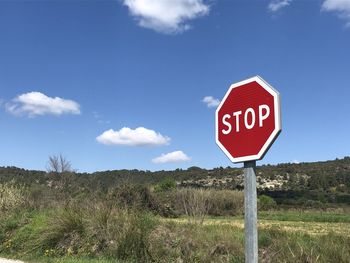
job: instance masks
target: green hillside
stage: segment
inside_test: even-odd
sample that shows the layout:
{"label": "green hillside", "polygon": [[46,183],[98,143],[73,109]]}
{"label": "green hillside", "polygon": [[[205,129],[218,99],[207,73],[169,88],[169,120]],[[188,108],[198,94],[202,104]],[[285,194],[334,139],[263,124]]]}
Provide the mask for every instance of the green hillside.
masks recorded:
{"label": "green hillside", "polygon": [[[175,180],[178,187],[210,188],[239,190],[243,189],[243,168],[221,167],[210,170],[195,167],[191,167],[185,170],[179,169],[172,171],[158,171],[154,172],[137,170],[117,170],[88,173],[81,173],[75,172],[60,174],[51,172],[27,170],[15,167],[0,167],[0,182],[7,182],[12,181],[30,188],[37,194],[48,190],[59,191],[66,188],[72,196],[88,194],[92,192],[106,192],[122,183],[155,185],[165,180]],[[341,203],[350,204],[350,156],[345,158],[328,161],[295,164],[291,163],[258,166],[256,170],[259,195],[268,195],[272,197],[279,203],[293,205],[305,205],[316,206],[322,203]]]}

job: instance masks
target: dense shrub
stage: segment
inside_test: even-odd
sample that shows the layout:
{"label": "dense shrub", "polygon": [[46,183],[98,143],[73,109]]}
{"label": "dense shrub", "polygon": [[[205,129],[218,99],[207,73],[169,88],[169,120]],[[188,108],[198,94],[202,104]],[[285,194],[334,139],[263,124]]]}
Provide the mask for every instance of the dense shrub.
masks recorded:
{"label": "dense shrub", "polygon": [[114,201],[117,206],[124,209],[137,209],[146,210],[157,211],[159,205],[154,197],[151,192],[149,187],[147,185],[143,185],[128,183],[124,183],[110,190],[106,198]]}
{"label": "dense shrub", "polygon": [[60,255],[73,254],[77,253],[82,245],[82,240],[86,231],[86,225],[83,218],[83,212],[78,205],[70,205],[50,215],[37,231],[32,242],[29,245],[30,250],[34,250],[43,253],[48,250],[52,249],[56,254]]}
{"label": "dense shrub", "polygon": [[157,184],[156,185],[154,189],[157,192],[168,191],[176,188],[176,181],[174,179],[170,178],[166,178]]}
{"label": "dense shrub", "polygon": [[210,190],[210,201],[211,205],[209,211],[209,215],[218,216],[239,215],[243,214],[244,200],[244,194],[242,191],[224,190]]}
{"label": "dense shrub", "polygon": [[26,244],[25,252],[35,251],[42,255],[61,256],[73,255],[84,256],[98,256],[102,255],[125,260],[131,260],[137,262],[147,262],[152,261],[149,252],[149,238],[150,234],[156,225],[156,221],[153,216],[144,211],[127,210],[118,208],[115,206],[109,206],[102,203],[96,204],[81,204],[79,208],[74,203],[49,215],[39,228],[33,228],[34,221],[28,229],[32,229],[32,233],[27,233],[27,241],[22,240],[21,242]]}
{"label": "dense shrub", "polygon": [[176,189],[170,201],[173,203],[173,206],[176,211],[176,214],[181,215],[185,215],[190,216],[192,220],[201,222],[206,215],[218,216],[222,216],[239,215],[243,214],[244,200],[244,195],[242,191],[226,190],[207,189],[189,188],[180,188]]}
{"label": "dense shrub", "polygon": [[182,208],[178,209],[178,203],[176,200],[176,193],[177,189],[169,189],[171,190],[163,191],[155,191],[152,193],[158,205],[157,208],[156,213],[161,216],[163,217],[170,218],[175,218],[181,215],[182,211]]}
{"label": "dense shrub", "polygon": [[264,211],[276,208],[277,205],[275,200],[271,197],[264,195],[260,195],[258,199],[258,209]]}
{"label": "dense shrub", "polygon": [[116,250],[112,252],[114,252],[118,259],[132,259],[138,262],[146,262],[151,261],[151,257],[149,252],[150,242],[149,237],[151,232],[156,225],[153,217],[146,213],[141,214],[137,212],[125,212],[120,214],[116,219],[116,224],[114,227],[118,230],[116,235],[112,236],[112,240],[116,240]]}
{"label": "dense shrub", "polygon": [[122,209],[108,202],[99,202],[86,208],[86,222],[88,231],[86,238],[88,240],[84,250],[86,254],[95,255],[103,254],[114,258],[127,259],[133,259],[138,261],[136,262],[146,262],[149,258],[148,250],[149,244],[148,238],[150,233],[154,227],[156,221],[154,217],[146,211],[142,211],[134,209]]}

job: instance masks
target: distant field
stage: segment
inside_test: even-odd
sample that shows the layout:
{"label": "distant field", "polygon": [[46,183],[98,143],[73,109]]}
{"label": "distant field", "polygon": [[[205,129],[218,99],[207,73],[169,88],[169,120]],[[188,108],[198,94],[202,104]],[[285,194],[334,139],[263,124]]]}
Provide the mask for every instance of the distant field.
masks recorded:
{"label": "distant field", "polygon": [[[301,232],[307,234],[315,235],[319,235],[331,233],[349,236],[350,238],[350,223],[346,222],[320,222],[304,221],[289,220],[291,221],[284,220],[262,219],[258,219],[258,225],[259,229],[276,229],[289,232]],[[203,225],[231,225],[240,228],[244,229],[244,219],[240,218],[209,218],[204,221]],[[186,223],[189,221],[185,218],[178,219],[163,219],[166,221],[171,221],[179,223]]]}
{"label": "distant field", "polygon": [[[332,211],[310,210],[305,210],[301,211],[293,210],[286,210],[264,211],[258,211],[258,219],[269,220],[287,221],[318,222],[335,222],[350,223],[350,207],[347,206],[346,209],[342,209],[339,211]],[[243,215],[239,216],[231,216],[227,217],[223,216],[209,216],[206,218],[226,219],[224,218],[231,219],[243,219]]]}
{"label": "distant field", "polygon": [[259,219],[270,220],[287,221],[310,222],[329,222],[350,223],[350,213],[344,212],[333,212],[311,211],[301,211],[303,212],[295,211],[271,211],[267,212],[259,212],[258,217]]}

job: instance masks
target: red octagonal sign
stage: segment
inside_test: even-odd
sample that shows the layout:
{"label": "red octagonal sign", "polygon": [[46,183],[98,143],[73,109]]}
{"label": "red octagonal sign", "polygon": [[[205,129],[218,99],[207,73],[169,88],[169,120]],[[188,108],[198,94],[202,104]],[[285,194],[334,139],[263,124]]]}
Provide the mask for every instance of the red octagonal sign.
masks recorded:
{"label": "red octagonal sign", "polygon": [[229,158],[233,162],[242,162],[262,159],[264,155],[277,137],[281,130],[280,100],[279,93],[260,77],[258,76],[233,84],[228,90],[216,111],[216,142]]}

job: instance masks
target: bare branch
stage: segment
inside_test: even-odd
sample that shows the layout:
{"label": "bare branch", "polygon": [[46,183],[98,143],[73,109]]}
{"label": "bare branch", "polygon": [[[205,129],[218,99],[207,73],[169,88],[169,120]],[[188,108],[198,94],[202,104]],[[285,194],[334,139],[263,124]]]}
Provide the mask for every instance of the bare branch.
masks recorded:
{"label": "bare branch", "polygon": [[60,166],[60,171],[61,173],[70,172],[72,171],[71,164],[65,157],[60,154],[59,158]]}
{"label": "bare branch", "polygon": [[55,173],[59,173],[60,171],[60,166],[58,156],[54,155],[50,156],[49,157],[49,158],[47,170],[49,172]]}
{"label": "bare branch", "polygon": [[71,164],[62,154],[58,155],[60,156],[56,155],[49,156],[49,158],[47,170],[50,173],[57,173],[55,174],[63,173],[72,172],[72,169]]}

